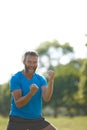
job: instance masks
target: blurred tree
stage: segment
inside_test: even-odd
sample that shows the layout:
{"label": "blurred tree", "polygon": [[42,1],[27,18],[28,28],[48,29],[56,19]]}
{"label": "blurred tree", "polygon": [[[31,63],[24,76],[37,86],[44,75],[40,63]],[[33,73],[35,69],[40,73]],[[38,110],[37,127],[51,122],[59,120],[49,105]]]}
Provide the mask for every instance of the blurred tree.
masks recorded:
{"label": "blurred tree", "polygon": [[[54,85],[54,93],[52,99],[52,104],[55,108],[56,109],[58,108],[56,107],[60,107],[62,106],[67,108],[68,109],[68,113],[73,114],[71,113],[70,112],[71,108],[75,106],[77,104],[76,99],[76,97],[75,99],[78,90],[79,74],[79,70],[70,64],[66,65],[64,65],[56,68],[55,71],[56,73]],[[56,112],[56,110],[54,111]],[[56,115],[56,113],[54,114]]]}
{"label": "blurred tree", "polygon": [[52,42],[47,41],[41,44],[40,45],[36,50],[39,54],[39,68],[41,68],[42,72],[48,71],[46,70],[49,69],[60,64],[61,62],[62,57],[66,55],[68,60],[68,61],[72,60],[74,55],[73,54],[74,50],[73,52],[73,47],[70,46],[69,43],[65,43],[64,45],[60,45],[58,42],[58,41],[55,40]]}
{"label": "blurred tree", "polygon": [[3,84],[1,88],[0,89],[1,89],[0,92],[0,114],[4,116],[7,116],[9,112],[10,104],[10,96],[9,87],[9,83],[4,83],[6,84]]}
{"label": "blurred tree", "polygon": [[[80,70],[81,73],[81,75],[80,75],[80,81],[78,86],[79,87],[79,91],[78,92],[79,93],[79,96],[78,95],[79,99],[78,99],[81,106],[83,106],[83,109],[84,109],[84,114],[86,114],[87,115],[87,59],[83,62],[83,64]],[[79,100],[80,99],[80,100]]]}

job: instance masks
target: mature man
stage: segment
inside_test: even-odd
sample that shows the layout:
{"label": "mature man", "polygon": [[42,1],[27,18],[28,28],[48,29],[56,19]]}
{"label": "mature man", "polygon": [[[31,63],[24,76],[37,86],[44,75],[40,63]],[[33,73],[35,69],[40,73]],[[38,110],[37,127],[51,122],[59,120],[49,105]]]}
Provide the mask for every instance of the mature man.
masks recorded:
{"label": "mature man", "polygon": [[50,70],[48,73],[48,83],[45,78],[45,77],[37,73],[36,74],[36,70],[38,65],[38,56],[37,52],[33,51],[29,51],[25,53],[23,59],[24,68],[23,70],[18,72],[11,77],[10,82],[10,90],[12,97],[11,107],[9,116],[9,120],[7,128],[7,130],[57,130],[52,124],[45,120],[45,119],[42,114],[42,99],[47,102],[49,101],[52,95],[53,91],[54,73],[54,71]]}

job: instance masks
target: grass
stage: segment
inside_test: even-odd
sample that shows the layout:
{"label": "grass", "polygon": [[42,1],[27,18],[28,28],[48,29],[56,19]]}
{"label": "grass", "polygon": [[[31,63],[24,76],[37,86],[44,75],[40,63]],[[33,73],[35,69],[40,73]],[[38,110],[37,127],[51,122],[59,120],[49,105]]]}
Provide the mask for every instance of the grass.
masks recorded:
{"label": "grass", "polygon": [[9,118],[5,118],[0,116],[0,130],[6,130],[8,119]]}
{"label": "grass", "polygon": [[87,130],[87,116],[79,116],[77,117],[72,117],[74,118],[66,117],[60,117],[56,119],[54,118],[45,118],[54,124],[57,128],[59,130]]}
{"label": "grass", "polygon": [[[79,116],[77,117],[70,118],[68,117],[60,117],[56,118],[50,117],[46,117],[46,119],[50,122],[55,125],[58,130],[87,130],[87,116]],[[5,118],[0,116],[0,130],[6,130],[8,119],[9,118]]]}

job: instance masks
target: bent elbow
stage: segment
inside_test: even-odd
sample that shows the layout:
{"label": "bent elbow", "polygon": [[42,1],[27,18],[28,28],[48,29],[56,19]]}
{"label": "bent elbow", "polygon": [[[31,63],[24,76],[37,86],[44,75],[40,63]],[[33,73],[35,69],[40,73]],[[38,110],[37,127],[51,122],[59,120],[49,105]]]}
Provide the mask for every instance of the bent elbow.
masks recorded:
{"label": "bent elbow", "polygon": [[15,103],[17,108],[22,108],[23,106],[23,105],[17,102]]}
{"label": "bent elbow", "polygon": [[44,98],[45,103],[46,102],[49,102],[50,100],[50,98]]}

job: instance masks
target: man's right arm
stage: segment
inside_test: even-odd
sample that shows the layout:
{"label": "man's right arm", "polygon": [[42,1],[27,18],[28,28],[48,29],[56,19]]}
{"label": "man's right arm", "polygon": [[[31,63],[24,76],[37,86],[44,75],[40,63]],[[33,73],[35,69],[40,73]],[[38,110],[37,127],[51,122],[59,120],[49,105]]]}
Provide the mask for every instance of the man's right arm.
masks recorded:
{"label": "man's right arm", "polygon": [[35,84],[32,84],[30,88],[30,92],[26,95],[24,96],[22,96],[22,92],[19,88],[19,90],[16,90],[12,91],[12,94],[14,98],[15,103],[18,108],[20,108],[24,106],[29,102],[33,95],[37,92],[38,88]]}

